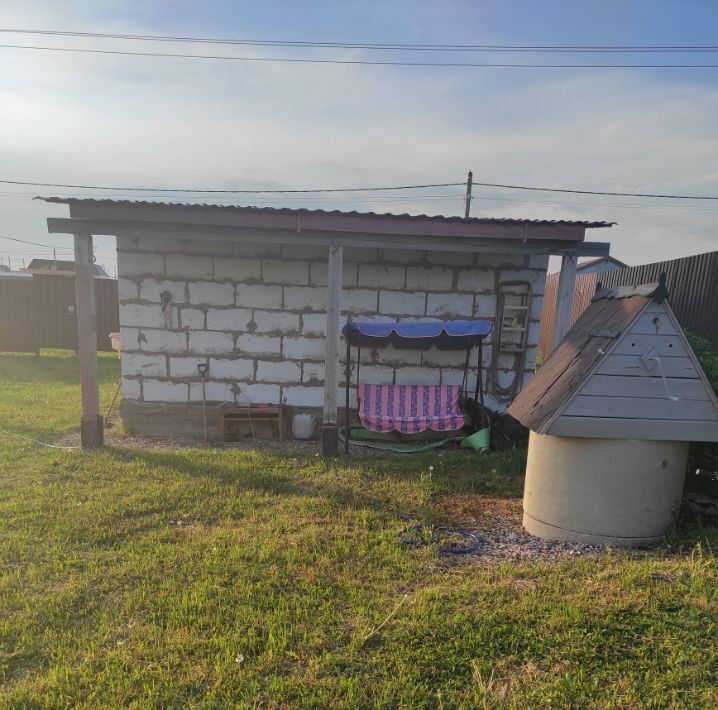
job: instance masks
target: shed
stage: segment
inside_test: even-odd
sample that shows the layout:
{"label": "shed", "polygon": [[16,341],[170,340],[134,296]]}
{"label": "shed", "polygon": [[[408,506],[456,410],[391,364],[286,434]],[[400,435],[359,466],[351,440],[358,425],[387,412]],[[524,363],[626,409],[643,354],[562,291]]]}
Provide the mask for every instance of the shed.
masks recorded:
{"label": "shed", "polygon": [[[80,359],[83,376],[83,446],[102,445],[95,366],[91,255],[93,233],[117,236],[123,401],[120,410],[126,424],[139,434],[198,435],[203,429],[203,391],[208,398],[209,435],[219,435],[221,404],[280,405],[284,415],[308,411],[320,418],[324,452],[336,452],[339,400],[345,393],[341,379],[339,333],[346,318],[388,322],[487,319],[498,325],[484,354],[491,377],[486,390],[488,405],[503,409],[533,373],[545,277],[550,255],[562,256],[558,332],[567,330],[577,258],[608,254],[609,244],[584,241],[586,229],[609,227],[611,223],[362,213],[317,210],[62,198],[46,198],[69,206],[70,219],[48,218],[49,232],[74,234]],[[458,385],[464,372],[461,352],[397,352],[388,347],[370,370],[376,384]],[[356,383],[352,383],[350,407],[356,408]],[[204,389],[198,367],[206,372]]]}
{"label": "shed", "polygon": [[589,306],[530,383],[519,394],[507,411],[531,430],[524,497],[524,527],[540,537],[620,544],[650,543],[659,540],[672,521],[682,493],[689,441],[718,441],[718,401],[668,303],[665,279],[661,283],[598,291]]}

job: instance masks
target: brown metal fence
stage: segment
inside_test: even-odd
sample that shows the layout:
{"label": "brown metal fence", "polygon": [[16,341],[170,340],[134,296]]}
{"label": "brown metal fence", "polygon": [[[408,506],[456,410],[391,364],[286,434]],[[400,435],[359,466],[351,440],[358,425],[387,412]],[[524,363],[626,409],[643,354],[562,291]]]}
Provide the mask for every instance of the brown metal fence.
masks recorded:
{"label": "brown metal fence", "polygon": [[[73,276],[45,275],[32,274],[32,278],[0,278],[0,351],[35,352],[41,348],[77,349],[77,329],[75,299],[75,282]],[[112,350],[108,334],[119,329],[119,319],[117,281],[113,279],[95,279],[97,343],[99,350],[107,351]]]}
{"label": "brown metal fence", "polygon": [[[670,293],[669,302],[682,326],[708,340],[718,350],[718,252],[710,252],[685,258],[587,274],[577,275],[571,318],[573,324],[588,306],[599,282],[606,288],[656,282],[663,271],[667,274],[667,283]],[[547,277],[542,311],[539,341],[539,349],[545,356],[549,353],[553,333],[557,290],[559,273]]]}

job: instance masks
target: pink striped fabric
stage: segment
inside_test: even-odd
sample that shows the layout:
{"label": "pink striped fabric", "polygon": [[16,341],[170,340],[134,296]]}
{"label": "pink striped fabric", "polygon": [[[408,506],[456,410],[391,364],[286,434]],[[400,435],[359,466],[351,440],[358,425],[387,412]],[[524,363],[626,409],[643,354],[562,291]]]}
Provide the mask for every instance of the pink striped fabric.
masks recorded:
{"label": "pink striped fabric", "polygon": [[359,417],[361,422],[367,429],[378,432],[387,432],[395,430],[404,433],[415,433],[430,429],[440,431],[451,431],[460,429],[465,422],[461,407],[462,387],[457,385],[384,385],[360,384],[358,389],[359,401]]}

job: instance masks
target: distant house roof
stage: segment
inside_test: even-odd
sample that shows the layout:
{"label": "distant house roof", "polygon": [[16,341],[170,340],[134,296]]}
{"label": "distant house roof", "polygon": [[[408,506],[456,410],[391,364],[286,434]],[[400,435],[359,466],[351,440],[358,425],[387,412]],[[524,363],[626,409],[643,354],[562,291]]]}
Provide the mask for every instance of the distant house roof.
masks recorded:
{"label": "distant house roof", "polygon": [[[507,412],[538,434],[594,437],[718,441],[718,402],[666,299],[668,294],[665,285],[654,283],[635,287],[601,290],[535,376],[513,401]],[[669,393],[672,388],[682,396],[672,399]]]}
{"label": "distant house roof", "polygon": [[589,259],[578,264],[576,268],[577,271],[591,272],[604,270],[614,268],[623,268],[629,265],[609,255],[600,257]]}
{"label": "distant house roof", "polygon": [[[32,273],[50,274],[55,273],[61,275],[66,275],[73,276],[75,272],[75,262],[68,260],[38,259],[37,258],[32,260],[26,270],[27,272]],[[108,275],[102,266],[95,264],[95,275],[101,277],[108,277]]]}

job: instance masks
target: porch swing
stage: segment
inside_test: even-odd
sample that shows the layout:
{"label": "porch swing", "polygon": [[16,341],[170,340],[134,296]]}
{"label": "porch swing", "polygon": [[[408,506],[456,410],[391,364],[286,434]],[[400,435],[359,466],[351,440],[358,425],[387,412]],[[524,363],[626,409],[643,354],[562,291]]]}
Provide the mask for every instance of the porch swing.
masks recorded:
{"label": "porch swing", "polygon": [[[342,330],[346,343],[345,399],[345,425],[344,432],[345,452],[349,452],[349,443],[405,452],[417,451],[442,445],[448,441],[462,440],[462,445],[485,450],[488,446],[488,419],[485,408],[482,372],[483,341],[492,331],[492,320],[473,320],[385,323],[348,321]],[[360,378],[361,347],[382,348],[390,346],[402,349],[427,350],[432,347],[443,350],[466,352],[461,385],[434,384],[381,384],[363,383]],[[358,430],[369,432],[377,440],[391,436],[396,444],[405,443],[400,447],[352,438],[349,410],[352,367],[351,346],[357,347],[356,367]],[[477,348],[476,382],[473,400],[467,396],[471,352]],[[435,437],[445,433],[450,435],[424,445],[406,447],[406,440],[415,441],[416,435],[428,431],[433,432]],[[468,435],[460,432],[469,423],[476,431]]]}

